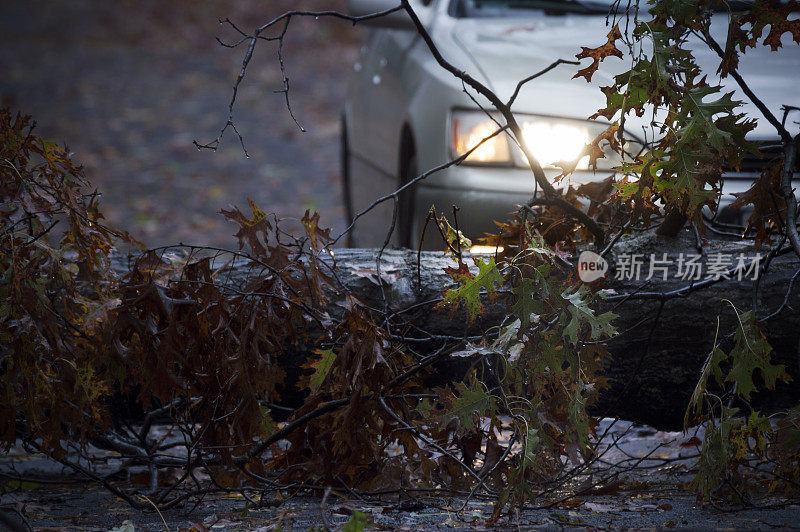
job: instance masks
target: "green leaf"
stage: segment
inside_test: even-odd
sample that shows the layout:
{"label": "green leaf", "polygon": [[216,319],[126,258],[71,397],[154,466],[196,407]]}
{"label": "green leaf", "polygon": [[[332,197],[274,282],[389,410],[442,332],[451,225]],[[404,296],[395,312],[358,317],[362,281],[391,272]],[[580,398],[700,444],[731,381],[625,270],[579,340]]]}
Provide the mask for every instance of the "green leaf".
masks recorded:
{"label": "green leaf", "polygon": [[600,315],[595,315],[594,311],[589,307],[589,292],[583,284],[579,289],[571,294],[563,293],[562,296],[568,303],[568,310],[571,318],[568,324],[564,328],[564,334],[574,346],[578,344],[580,329],[583,324],[587,324],[591,327],[590,339],[596,339],[603,335],[611,336],[616,332],[615,328],[611,325],[611,321],[617,316],[613,313],[607,312]]}
{"label": "green leaf", "polygon": [[511,309],[513,313],[519,320],[522,328],[526,329],[535,322],[543,311],[542,299],[539,296],[538,284],[534,279],[526,278],[522,278],[520,282],[512,291],[516,296],[516,300]]}
{"label": "green leaf", "polygon": [[692,420],[691,419],[692,412],[695,417],[699,416],[701,412],[703,404],[703,398],[706,391],[709,377],[713,374],[717,382],[721,385],[724,379],[724,375],[720,367],[720,363],[727,359],[727,355],[719,348],[715,347],[708,356],[701,371],[701,375],[694,389],[685,413],[684,422],[684,431],[688,428]]}
{"label": "green leaf", "polygon": [[772,365],[770,354],[772,349],[759,328],[753,312],[749,311],[738,316],[739,324],[734,338],[735,344],[729,356],[732,362],[731,368],[725,380],[737,385],[737,392],[748,401],[752,392],[756,390],[753,380],[753,376],[756,371],[760,371],[766,389],[773,389],[778,380],[789,382],[791,378],[786,372],[784,365]]}
{"label": "green leaf", "polygon": [[756,389],[753,378],[756,371],[760,372],[766,388],[773,389],[778,380],[789,382],[792,378],[785,372],[785,366],[771,364],[771,347],[765,338],[752,311],[740,313],[734,308],[738,320],[737,329],[734,335],[734,345],[728,354],[716,345],[705,362],[689,403],[684,420],[685,427],[689,425],[691,412],[696,416],[700,414],[709,379],[712,375],[718,385],[723,386],[726,382],[735,385],[735,393],[747,400]]}
{"label": "green leaf", "polygon": [[365,526],[367,526],[370,522],[369,518],[365,513],[355,510],[354,510],[349,520],[343,525],[342,530],[344,532],[363,532]]}
{"label": "green leaf", "polygon": [[488,394],[484,387],[478,380],[473,378],[470,382],[468,386],[463,383],[455,383],[455,389],[458,395],[453,398],[451,402],[450,407],[446,413],[447,417],[454,416],[458,418],[462,432],[469,432],[476,429],[475,418],[484,416],[496,413],[496,400],[492,395]]}
{"label": "green leaf", "polygon": [[586,458],[591,454],[590,437],[593,433],[591,428],[590,417],[586,410],[587,400],[583,393],[584,387],[579,377],[578,385],[569,392],[566,423],[555,423],[563,431],[565,438],[565,444],[564,449],[567,456],[575,463],[581,462],[581,455]]}
{"label": "green leaf", "polygon": [[782,419],[778,421],[775,441],[779,452],[784,460],[788,457],[790,462],[796,460],[798,478],[800,478],[800,406],[796,406],[790,409]]}
{"label": "green leaf", "polygon": [[262,417],[262,427],[264,435],[268,437],[272,434],[277,430],[277,425],[270,415],[271,411],[269,407],[265,405],[259,405]]}
{"label": "green leaf", "polygon": [[538,463],[538,459],[541,441],[539,434],[539,430],[535,428],[529,428],[525,434],[523,466],[527,468],[535,468]]}
{"label": "green leaf", "polygon": [[418,404],[416,408],[417,412],[425,419],[429,418],[433,412],[433,404],[429,399],[423,398]]}
{"label": "green leaf", "polygon": [[480,300],[481,289],[485,289],[490,299],[495,298],[497,294],[494,283],[503,284],[503,278],[495,263],[494,258],[490,258],[488,262],[484,262],[481,258],[474,258],[474,262],[479,267],[478,275],[473,275],[465,264],[460,264],[459,268],[448,268],[444,270],[463,286],[447,290],[444,294],[444,299],[435,308],[449,308],[454,311],[463,303],[468,313],[470,322],[474,321],[483,311],[483,306]]}
{"label": "green leaf", "polygon": [[737,460],[745,460],[749,448],[759,456],[763,456],[767,446],[767,436],[772,434],[772,428],[769,419],[763,416],[757,411],[752,411],[748,417],[746,422],[735,429],[732,433],[731,442],[734,447],[732,450],[732,457]]}
{"label": "green leaf", "polygon": [[697,218],[703,205],[713,205],[718,197],[723,166],[738,166],[753,144],[744,138],[755,126],[755,121],[735,113],[742,103],[732,99],[733,93],[722,93],[721,86],[708,83],[692,52],[685,46],[691,30],[697,32],[705,22],[709,3],[684,0],[653,0],[650,13],[654,19],[637,21],[632,37],[642,44],[642,53],[635,57],[630,69],[615,76],[613,85],[602,88],[607,105],[594,115],[611,119],[619,113],[624,116],[633,112],[640,117],[652,107],[658,133],[648,152],[636,158],[635,162],[622,164],[619,169],[621,173],[635,176],[635,182],[621,186],[619,197],[637,203],[639,213],[647,213],[647,202],[657,198],[691,218]]}
{"label": "green leaf", "polygon": [[719,423],[707,423],[700,457],[697,468],[697,472],[690,485],[702,500],[709,500],[714,492],[724,483],[731,466],[731,432],[742,425],[742,420],[732,417],[737,413],[736,409],[728,409],[723,407],[723,413]]}
{"label": "green leaf", "polygon": [[444,230],[445,236],[449,244],[455,249],[459,249],[468,250],[472,245],[472,241],[464,235],[462,231],[454,229],[443,214],[439,220],[439,221]]}
{"label": "green leaf", "polygon": [[501,328],[498,338],[492,343],[492,347],[498,351],[503,352],[508,346],[517,336],[519,332],[521,324],[521,320],[517,319],[507,325]]}
{"label": "green leaf", "polygon": [[308,387],[311,391],[313,393],[317,391],[323,383],[330,372],[337,355],[331,350],[316,350],[315,353],[322,356],[316,361],[305,364],[304,367],[313,369],[314,370],[309,379]]}

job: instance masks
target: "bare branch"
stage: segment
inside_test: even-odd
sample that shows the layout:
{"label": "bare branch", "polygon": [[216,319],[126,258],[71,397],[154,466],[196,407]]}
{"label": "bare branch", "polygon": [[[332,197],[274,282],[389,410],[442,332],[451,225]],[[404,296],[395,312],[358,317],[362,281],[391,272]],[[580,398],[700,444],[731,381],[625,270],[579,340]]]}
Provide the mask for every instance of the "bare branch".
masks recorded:
{"label": "bare branch", "polygon": [[[214,140],[203,144],[194,139],[193,144],[199,149],[208,149],[214,151],[218,149],[227,130],[232,129],[237,136],[245,156],[249,157],[243,137],[237,129],[233,118],[235,105],[239,89],[259,40],[272,41],[278,41],[278,49],[277,53],[282,75],[283,88],[274,92],[284,94],[288,112],[295,123],[302,132],[306,131],[296,119],[291,107],[289,95],[289,80],[286,73],[283,57],[283,43],[290,23],[293,17],[335,18],[349,21],[354,24],[388,15],[401,10],[402,6],[398,5],[394,8],[361,16],[352,16],[336,11],[329,10],[323,11],[304,11],[298,10],[286,12],[254,30],[253,34],[247,34],[227,18],[221,22],[229,25],[243,37],[234,44],[227,44],[217,39],[220,44],[226,47],[237,47],[245,42],[249,42],[247,50],[244,55],[239,73],[233,85],[231,98],[228,105],[228,115],[225,123]],[[261,34],[283,21],[283,28],[277,37],[266,37]]]}
{"label": "bare branch", "polygon": [[792,183],[793,170],[797,159],[798,146],[800,143],[800,133],[791,141],[786,143],[784,147],[784,161],[781,185],[781,189],[787,207],[786,214],[785,229],[796,255],[800,258],[800,235],[798,235],[797,222],[797,201]]}
{"label": "bare branch", "polygon": [[[775,128],[783,141],[787,143],[791,141],[791,136],[782,124],[764,103],[760,98],[758,98],[735,68],[730,70],[730,74],[755,106],[760,110],[762,114]],[[704,27],[702,31],[702,37],[706,43],[720,58],[724,59],[725,55],[723,50],[710,33],[708,27]]]}

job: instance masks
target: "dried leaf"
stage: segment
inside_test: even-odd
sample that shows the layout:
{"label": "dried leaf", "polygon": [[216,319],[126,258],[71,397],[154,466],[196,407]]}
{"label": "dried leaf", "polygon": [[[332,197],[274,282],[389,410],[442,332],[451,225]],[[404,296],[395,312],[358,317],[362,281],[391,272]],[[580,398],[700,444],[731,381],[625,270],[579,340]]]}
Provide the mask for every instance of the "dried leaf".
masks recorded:
{"label": "dried leaf", "polygon": [[595,48],[591,48],[582,46],[582,51],[575,55],[577,59],[592,58],[592,63],[588,66],[579,70],[572,78],[584,77],[588,83],[599,67],[600,62],[604,60],[608,57],[615,57],[622,58],[623,54],[616,46],[616,41],[622,37],[622,35],[616,23],[607,35],[607,42],[600,46]]}
{"label": "dried leaf", "polygon": [[252,216],[248,218],[236,206],[229,210],[221,210],[220,213],[227,219],[232,221],[238,225],[239,229],[235,235],[239,242],[239,249],[243,249],[248,244],[256,257],[267,257],[267,251],[265,246],[268,236],[268,234],[272,227],[268,220],[265,212],[252,200],[248,198],[248,202],[251,210]]}

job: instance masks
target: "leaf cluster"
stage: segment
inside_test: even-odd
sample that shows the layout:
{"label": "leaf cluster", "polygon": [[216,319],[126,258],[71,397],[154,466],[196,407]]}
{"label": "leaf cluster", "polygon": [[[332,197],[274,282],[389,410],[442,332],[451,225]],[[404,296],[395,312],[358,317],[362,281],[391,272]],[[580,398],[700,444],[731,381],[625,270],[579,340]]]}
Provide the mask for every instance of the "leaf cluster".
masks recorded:
{"label": "leaf cluster", "polygon": [[[471,464],[479,448],[484,452],[484,470],[487,462],[492,464],[493,478],[500,492],[495,517],[507,504],[516,505],[537,495],[537,486],[551,482],[563,469],[566,460],[577,465],[591,460],[594,452],[591,443],[597,421],[586,412],[604,383],[599,363],[607,354],[600,341],[615,334],[610,311],[599,315],[594,308],[596,294],[564,271],[563,259],[528,227],[522,251],[498,264],[493,260],[476,260],[478,274],[471,274],[464,264],[448,271],[462,286],[444,294],[449,307],[461,301],[469,308],[477,308],[481,288],[496,296],[494,284],[501,280],[510,289],[511,311],[495,339],[468,346],[456,356],[478,356],[475,369],[466,382],[440,391],[435,410],[441,427],[463,443],[465,460]],[[515,435],[505,448],[498,442],[501,432],[510,430]],[[522,444],[518,452],[510,452],[515,439]],[[497,454],[507,450],[507,459],[499,464]]]}
{"label": "leaf cluster", "polygon": [[[783,365],[776,365],[771,362],[771,346],[767,343],[753,312],[741,312],[733,307],[737,322],[730,349],[726,352],[718,345],[714,346],[705,363],[687,409],[685,423],[687,427],[692,422],[701,421],[705,430],[703,445],[695,476],[691,484],[700,499],[709,500],[715,497],[728,498],[739,504],[747,504],[751,495],[762,489],[749,466],[754,462],[761,461],[770,464],[776,479],[793,478],[796,473],[798,448],[794,436],[796,411],[785,414],[775,427],[772,420],[752,408],[749,403],[758,381],[764,389],[772,390],[779,381],[787,382],[791,380]],[[790,480],[771,484],[771,488],[793,489],[796,485]]]}
{"label": "leaf cluster", "polygon": [[109,254],[117,240],[133,243],[129,236],[106,227],[103,223],[96,192],[87,194],[82,168],[71,160],[68,151],[35,135],[30,117],[0,109],[0,376],[0,445],[7,448],[20,436],[40,439],[42,447],[58,455],[65,451],[59,442],[67,438],[83,441],[97,428],[108,424],[109,418],[101,400],[113,390],[104,375],[107,368],[96,347],[96,339],[116,301],[109,297],[110,283],[108,272]]}
{"label": "leaf cluster", "polygon": [[710,84],[698,65],[693,52],[687,44],[691,35],[707,31],[710,25],[710,11],[713,1],[693,2],[681,0],[655,2],[650,11],[653,19],[640,21],[631,34],[642,51],[635,57],[630,69],[615,76],[613,85],[603,88],[607,105],[594,116],[625,119],[628,114],[644,115],[645,111],[651,112],[655,140],[647,151],[622,164],[618,169],[625,177],[618,188],[618,198],[631,204],[635,217],[647,219],[655,212],[654,199],[662,200],[667,209],[676,209],[690,219],[699,220],[702,207],[716,207],[724,167],[738,167],[746,154],[756,151],[754,146],[744,138],[755,126],[755,122],[737,111],[741,103],[732,99],[733,92],[723,94],[721,86]]}

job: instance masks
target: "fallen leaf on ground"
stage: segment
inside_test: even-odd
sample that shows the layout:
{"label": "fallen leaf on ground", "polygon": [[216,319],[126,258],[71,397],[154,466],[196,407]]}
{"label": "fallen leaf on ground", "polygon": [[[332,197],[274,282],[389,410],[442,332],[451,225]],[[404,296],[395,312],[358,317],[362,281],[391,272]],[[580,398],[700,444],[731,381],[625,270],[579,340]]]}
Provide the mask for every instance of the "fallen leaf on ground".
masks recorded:
{"label": "fallen leaf on ground", "polygon": [[610,505],[588,502],[583,505],[587,510],[598,513],[604,513],[612,511],[613,507]]}

